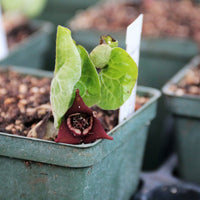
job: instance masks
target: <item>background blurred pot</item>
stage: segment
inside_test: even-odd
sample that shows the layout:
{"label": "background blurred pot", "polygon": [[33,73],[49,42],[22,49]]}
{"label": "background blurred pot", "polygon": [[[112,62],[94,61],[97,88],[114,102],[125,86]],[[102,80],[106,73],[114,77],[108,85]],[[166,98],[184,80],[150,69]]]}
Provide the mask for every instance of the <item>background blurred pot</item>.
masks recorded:
{"label": "background blurred pot", "polygon": [[73,16],[74,16],[76,11],[80,9],[84,9],[88,7],[93,4],[94,4],[101,0],[66,0],[48,0],[47,3],[47,4],[44,10],[40,16],[37,17],[40,19],[42,19],[50,21],[58,25],[64,25],[66,21],[67,20],[68,20]]}
{"label": "background blurred pot", "polygon": [[[21,198],[28,199],[56,199],[79,200],[83,199],[88,200],[113,200],[129,200],[131,196],[137,189],[145,144],[149,122],[156,116],[156,102],[160,95],[159,91],[155,89],[143,87],[138,87],[138,95],[143,96],[147,96],[150,98],[147,103],[138,110],[128,119],[114,128],[114,129],[108,133],[114,137],[114,141],[103,140],[99,140],[94,143],[85,145],[76,145],[60,144],[50,141],[35,139],[19,136],[4,133],[0,133],[0,163],[1,189],[5,192],[0,195],[4,199],[12,199],[13,195],[17,199]],[[52,73],[34,69],[16,67],[15,70],[27,74],[38,76],[52,77]]]}
{"label": "background blurred pot", "polygon": [[30,20],[29,26],[30,24],[31,29],[35,30],[30,36],[22,41],[13,48],[9,52],[8,56],[1,60],[0,59],[0,64],[3,65],[15,65],[32,67],[37,68],[45,68],[50,64],[49,60],[51,60],[53,56],[51,56],[50,52],[52,52],[51,47],[51,45],[52,35],[55,30],[55,28],[53,24],[49,22],[40,20]]}
{"label": "background blurred pot", "polygon": [[178,159],[179,161],[178,166],[178,170],[180,177],[188,181],[191,181],[200,184],[200,156],[199,158],[200,150],[200,96],[198,95],[183,94],[181,91],[173,92],[172,88],[180,83],[180,82],[190,71],[192,69],[196,68],[200,63],[200,57],[196,57],[170,80],[163,88],[163,92],[165,95],[168,108],[172,114],[174,118],[175,122],[176,147],[178,154]]}
{"label": "background blurred pot", "polygon": [[[154,87],[160,90],[164,84],[185,64],[194,56],[198,53],[198,48],[197,44],[193,41],[188,39],[172,38],[147,38],[143,37],[141,41],[139,76],[138,81],[139,85]],[[155,169],[162,162],[166,155],[168,151],[167,147],[169,143],[169,135],[171,132],[172,123],[170,118],[166,115],[166,109],[162,98],[160,98],[158,104],[158,112],[156,118],[152,122],[149,133],[147,143],[144,161],[144,169],[146,170]],[[109,34],[119,41],[119,46],[125,49],[125,33],[107,32],[101,32],[94,30],[83,30],[81,31],[72,31],[73,38],[80,44],[87,48],[88,51],[91,51],[97,43],[101,35]]]}

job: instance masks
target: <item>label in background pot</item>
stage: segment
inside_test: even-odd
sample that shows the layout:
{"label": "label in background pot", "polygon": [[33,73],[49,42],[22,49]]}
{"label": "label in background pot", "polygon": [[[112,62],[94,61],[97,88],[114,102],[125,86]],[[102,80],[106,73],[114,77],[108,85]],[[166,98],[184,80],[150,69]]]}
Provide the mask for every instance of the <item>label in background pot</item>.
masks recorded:
{"label": "label in background pot", "polygon": [[6,38],[2,23],[1,6],[0,8],[0,59],[4,58],[8,53],[8,50]]}

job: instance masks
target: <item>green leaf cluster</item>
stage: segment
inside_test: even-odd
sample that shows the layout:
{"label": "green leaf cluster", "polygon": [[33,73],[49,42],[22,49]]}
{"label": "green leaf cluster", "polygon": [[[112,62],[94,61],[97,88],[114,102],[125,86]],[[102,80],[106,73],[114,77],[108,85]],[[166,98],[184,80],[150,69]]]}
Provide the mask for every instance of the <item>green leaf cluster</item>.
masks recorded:
{"label": "green leaf cluster", "polygon": [[[51,86],[51,91],[50,96],[53,114],[54,115],[55,127],[58,128],[62,121],[63,117],[69,108],[71,106],[75,96],[75,90],[79,89],[80,94],[84,101],[88,106],[97,105],[103,109],[113,110],[119,108],[129,97],[136,82],[138,74],[138,69],[134,61],[126,51],[118,47],[117,46],[117,42],[113,40],[110,36],[103,36],[104,43],[96,46],[90,54],[81,46],[76,44],[72,39],[70,30],[58,25],[56,45],[56,55],[55,74]],[[96,69],[96,68],[99,68],[99,74]]]}

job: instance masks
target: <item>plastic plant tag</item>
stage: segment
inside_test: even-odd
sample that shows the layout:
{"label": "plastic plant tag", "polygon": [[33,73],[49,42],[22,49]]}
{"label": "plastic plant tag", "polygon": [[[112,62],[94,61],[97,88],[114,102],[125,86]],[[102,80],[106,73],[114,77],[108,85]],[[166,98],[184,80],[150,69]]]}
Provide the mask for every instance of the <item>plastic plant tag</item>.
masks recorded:
{"label": "plastic plant tag", "polygon": [[[138,18],[127,27],[126,38],[126,50],[133,59],[137,65],[138,66],[139,66],[139,62],[140,46],[141,37],[143,20],[143,14],[140,14]],[[119,123],[125,120],[131,114],[132,114],[135,109],[135,99],[136,93],[137,83],[136,83],[128,100],[120,107],[119,116]]]}
{"label": "plastic plant tag", "polygon": [[8,49],[7,44],[5,33],[3,27],[2,20],[1,9],[1,5],[0,8],[0,59],[4,58],[8,53]]}

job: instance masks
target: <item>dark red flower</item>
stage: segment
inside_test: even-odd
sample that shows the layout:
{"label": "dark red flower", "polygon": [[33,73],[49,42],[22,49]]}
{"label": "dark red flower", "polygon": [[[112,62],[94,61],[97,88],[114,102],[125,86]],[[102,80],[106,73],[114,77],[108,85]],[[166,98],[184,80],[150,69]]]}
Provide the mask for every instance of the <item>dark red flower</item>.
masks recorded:
{"label": "dark red flower", "polygon": [[65,115],[65,117],[61,124],[59,128],[58,135],[55,141],[55,142],[59,142],[71,144],[91,143],[98,139],[106,139],[113,140],[113,138],[106,133],[101,124],[99,120],[94,116],[93,112],[83,101],[79,94],[79,90],[77,88],[75,99],[71,107],[70,107]]}

